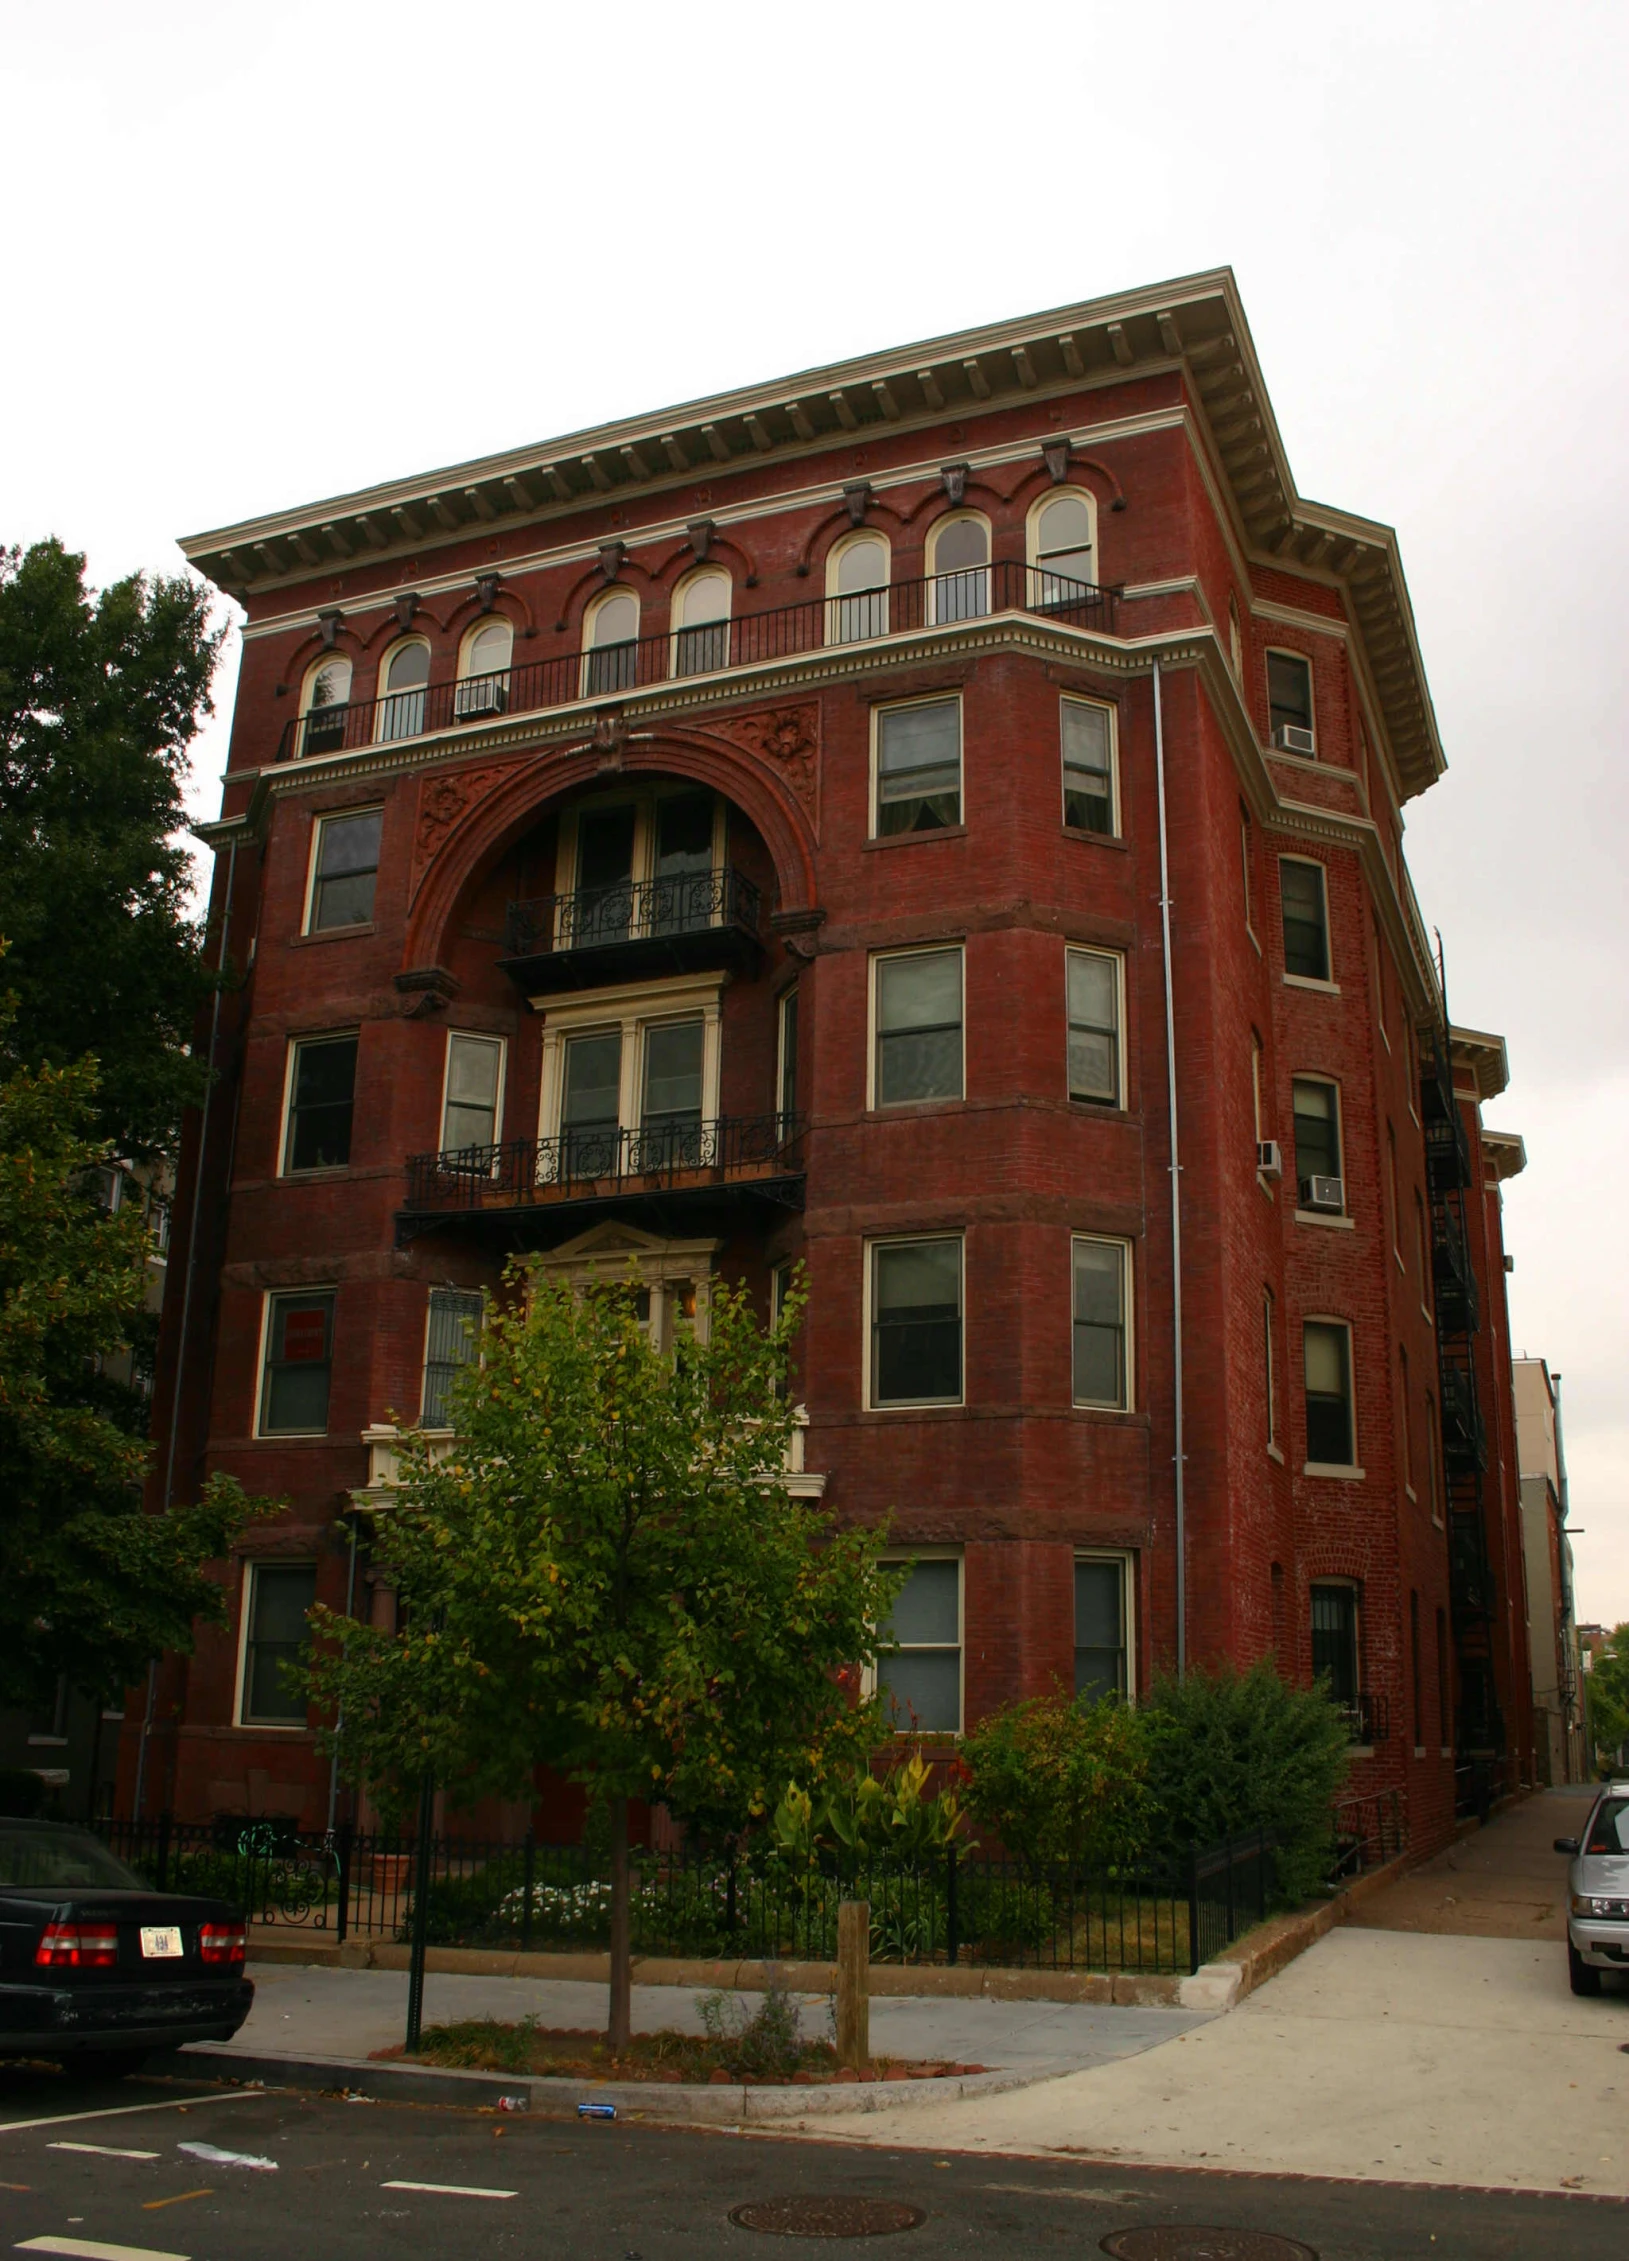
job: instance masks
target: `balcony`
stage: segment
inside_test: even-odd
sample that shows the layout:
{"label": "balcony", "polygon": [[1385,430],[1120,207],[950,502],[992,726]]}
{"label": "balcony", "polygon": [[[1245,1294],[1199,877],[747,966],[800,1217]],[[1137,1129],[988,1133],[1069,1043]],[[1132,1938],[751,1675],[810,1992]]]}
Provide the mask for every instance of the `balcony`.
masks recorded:
{"label": "balcony", "polygon": [[672,1122],[638,1128],[574,1129],[550,1138],[410,1156],[406,1202],[398,1218],[398,1239],[405,1241],[445,1224],[490,1226],[509,1245],[580,1229],[595,1218],[617,1213],[664,1232],[696,1214],[757,1209],[768,1213],[802,1207],[804,1173],[802,1120],[770,1113],[755,1117]]}
{"label": "balcony", "polygon": [[434,682],[373,701],[325,707],[291,720],[282,731],[278,762],[347,753],[516,714],[533,713],[594,699],[625,697],[671,680],[691,681],[773,661],[971,621],[1000,613],[1022,613],[1077,629],[1113,634],[1118,591],[1010,560],[830,598],[817,598],[676,633],[666,632],[583,651],[577,647],[491,675]]}
{"label": "balcony", "polygon": [[713,968],[755,972],[762,953],[759,889],[734,867],[634,883],[628,882],[510,904],[507,916],[507,955],[501,964],[525,993],[534,995]]}
{"label": "balcony", "polygon": [[1470,1335],[1479,1327],[1479,1291],[1462,1223],[1455,1209],[1441,1202],[1434,1207],[1432,1217],[1432,1273],[1439,1328],[1446,1333]]}
{"label": "balcony", "polygon": [[1390,1735],[1388,1700],[1384,1693],[1365,1692],[1337,1700],[1337,1707],[1345,1718],[1350,1741],[1354,1746],[1371,1747],[1387,1742]]}

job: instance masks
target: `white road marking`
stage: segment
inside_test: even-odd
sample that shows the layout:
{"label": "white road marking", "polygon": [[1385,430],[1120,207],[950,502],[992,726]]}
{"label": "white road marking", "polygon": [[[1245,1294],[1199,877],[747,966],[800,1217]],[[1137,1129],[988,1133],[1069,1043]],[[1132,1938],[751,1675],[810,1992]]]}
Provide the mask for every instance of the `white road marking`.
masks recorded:
{"label": "white road marking", "polygon": [[73,2240],[52,2236],[41,2236],[18,2244],[16,2250],[71,2257],[78,2261],[191,2261],[188,2255],[126,2245]]}
{"label": "white road marking", "polygon": [[47,2148],[67,2152],[143,2161],[157,2160],[160,2156],[159,2152],[137,2149],[127,2149],[63,2140],[48,2143]]}
{"label": "white road marking", "polygon": [[194,2108],[221,2102],[264,2098],[267,2092],[262,2089],[224,2090],[214,2095],[203,2093],[158,2102],[106,2108],[0,2124],[0,2133],[96,2120],[111,2117],[183,2108]]}
{"label": "white road marking", "polygon": [[518,2191],[470,2186],[456,2186],[405,2180],[391,2180],[381,2184],[380,2188],[403,2191],[494,2199],[511,2199],[518,2196]]}

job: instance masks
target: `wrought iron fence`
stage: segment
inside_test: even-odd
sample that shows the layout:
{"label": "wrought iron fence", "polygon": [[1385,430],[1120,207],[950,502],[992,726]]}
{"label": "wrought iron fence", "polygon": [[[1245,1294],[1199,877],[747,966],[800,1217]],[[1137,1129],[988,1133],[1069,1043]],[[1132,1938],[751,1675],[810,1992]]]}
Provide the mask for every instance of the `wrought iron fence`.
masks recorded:
{"label": "wrought iron fence", "polygon": [[277,760],[312,758],[435,732],[501,714],[537,711],[593,698],[624,695],[669,679],[734,669],[833,646],[862,642],[1010,611],[1023,611],[1076,628],[1113,633],[1118,590],[1073,579],[1056,571],[1009,560],[830,598],[817,598],[676,633],[670,631],[582,650],[573,649],[490,675],[426,684],[369,701],[318,707],[284,726]]}
{"label": "wrought iron fence", "polygon": [[635,1127],[576,1127],[552,1137],[410,1156],[408,1163],[408,1211],[509,1209],[582,1196],[791,1177],[802,1172],[798,1149],[803,1127],[801,1119],[778,1113],[747,1118],[677,1119]]}
{"label": "wrought iron fence", "polygon": [[1384,1865],[1406,1851],[1409,1840],[1407,1802],[1400,1787],[1354,1796],[1339,1800],[1335,1807],[1335,1858],[1330,1877],[1331,1883],[1340,1882]]}
{"label": "wrought iron fence", "polygon": [[730,926],[756,936],[759,930],[760,890],[743,874],[732,867],[637,882],[624,882],[512,903],[507,912],[507,946],[511,956],[524,957],[690,935]]}
{"label": "wrought iron fence", "polygon": [[[1032,1867],[954,1846],[916,1864],[802,1862],[759,1848],[732,1857],[692,1851],[634,1854],[631,1924],[635,1953],[829,1962],[835,1956],[838,1905],[851,1897],[870,1902],[872,1958],[885,1963],[1157,1972],[1194,1971],[1267,1913],[1272,1887],[1271,1841],[1260,1832],[1195,1852],[1186,1862],[1100,1875]],[[338,1830],[331,1836],[302,1835],[284,1823],[229,1819],[184,1826],[161,1816],[102,1828],[109,1847],[159,1889],[213,1893],[243,1906],[255,1923],[386,1941],[406,1940],[412,1928],[416,1843],[413,1837]],[[431,1944],[544,1950],[604,1948],[608,1943],[611,1889],[605,1861],[585,1847],[437,1836],[432,1841],[424,1933]]]}

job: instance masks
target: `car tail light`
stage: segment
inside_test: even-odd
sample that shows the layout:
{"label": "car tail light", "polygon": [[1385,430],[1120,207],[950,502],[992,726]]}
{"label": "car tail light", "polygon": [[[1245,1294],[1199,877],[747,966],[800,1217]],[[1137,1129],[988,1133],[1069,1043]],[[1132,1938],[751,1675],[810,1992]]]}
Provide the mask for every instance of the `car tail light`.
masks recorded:
{"label": "car tail light", "polygon": [[246,1956],[247,1932],[244,1923],[205,1923],[199,1929],[199,1954],[204,1962],[214,1964],[242,1963]]}
{"label": "car tail light", "polygon": [[115,1966],[118,1959],[118,1933],[115,1925],[56,1920],[49,1924],[37,1944],[34,1959],[36,1965],[48,1968],[106,1968]]}

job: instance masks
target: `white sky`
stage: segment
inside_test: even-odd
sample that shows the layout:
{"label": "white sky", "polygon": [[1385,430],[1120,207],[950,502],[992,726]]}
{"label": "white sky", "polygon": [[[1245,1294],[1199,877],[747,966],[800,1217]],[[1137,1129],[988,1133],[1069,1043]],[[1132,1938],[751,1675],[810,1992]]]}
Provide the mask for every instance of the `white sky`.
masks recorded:
{"label": "white sky", "polygon": [[[1507,1196],[1514,1340],[1563,1370],[1581,1617],[1629,1618],[1629,1410],[1624,1393],[1629,1197],[1618,1165],[1629,1106],[1625,820],[1626,227],[1629,12],[1620,1],[1375,0],[1361,9],[1194,0],[787,12],[762,5],[529,7],[493,0],[472,15],[415,0],[32,8],[0,0],[5,346],[0,352],[0,541],[60,533],[99,578],[180,564],[172,536],[876,348],[1232,262],[1301,492],[1397,524],[1451,772],[1410,814],[1409,852],[1427,917],[1444,928],[1454,1018],[1507,1034],[1513,1082],[1488,1119],[1526,1134],[1530,1168]],[[231,676],[197,770],[197,807],[214,813]]]}

